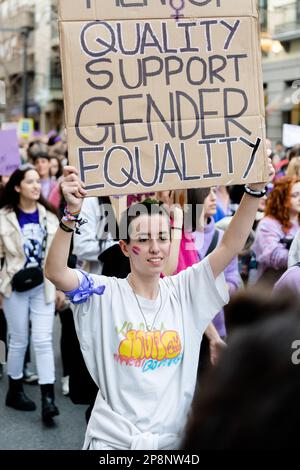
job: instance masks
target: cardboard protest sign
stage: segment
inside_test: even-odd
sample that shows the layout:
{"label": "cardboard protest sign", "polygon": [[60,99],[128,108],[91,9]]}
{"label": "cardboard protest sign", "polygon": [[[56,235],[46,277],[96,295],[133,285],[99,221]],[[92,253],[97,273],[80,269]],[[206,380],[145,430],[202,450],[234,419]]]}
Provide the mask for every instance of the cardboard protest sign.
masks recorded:
{"label": "cardboard protest sign", "polygon": [[265,136],[264,107],[256,0],[179,0],[60,0],[60,22],[61,50],[70,163],[78,167],[90,195],[111,195],[228,184],[265,181],[267,174]]}
{"label": "cardboard protest sign", "polygon": [[17,135],[16,130],[1,130],[0,133],[0,175],[5,175],[10,176],[20,165],[20,155],[18,145]]}

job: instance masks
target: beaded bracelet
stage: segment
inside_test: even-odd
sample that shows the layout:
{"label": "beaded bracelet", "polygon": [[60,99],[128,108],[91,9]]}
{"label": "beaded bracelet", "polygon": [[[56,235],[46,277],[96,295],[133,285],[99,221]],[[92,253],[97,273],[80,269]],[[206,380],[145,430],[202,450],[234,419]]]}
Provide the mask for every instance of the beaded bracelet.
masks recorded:
{"label": "beaded bracelet", "polygon": [[[75,233],[80,235],[81,233],[79,229],[82,225],[88,222],[86,219],[79,218],[80,214],[80,211],[74,212],[73,213],[68,210],[67,207],[64,210],[64,215],[62,219],[62,221],[67,222],[75,222]],[[61,228],[64,230],[62,227]]]}
{"label": "beaded bracelet", "polygon": [[65,222],[69,221],[76,222],[79,218],[80,214],[80,210],[73,213],[68,210],[65,206],[63,219]]}
{"label": "beaded bracelet", "polygon": [[252,190],[248,185],[245,185],[244,190],[247,194],[253,197],[260,198],[266,195],[267,191],[267,190],[266,186],[263,190],[259,191]]}

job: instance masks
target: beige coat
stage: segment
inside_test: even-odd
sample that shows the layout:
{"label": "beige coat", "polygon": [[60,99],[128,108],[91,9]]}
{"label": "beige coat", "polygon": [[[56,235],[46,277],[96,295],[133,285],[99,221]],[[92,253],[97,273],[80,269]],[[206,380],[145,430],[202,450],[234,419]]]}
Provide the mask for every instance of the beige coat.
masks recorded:
{"label": "beige coat", "polygon": [[[0,261],[1,265],[0,276],[0,293],[6,297],[10,297],[12,290],[11,281],[14,275],[15,274],[24,267],[26,259],[23,247],[23,237],[16,215],[14,211],[4,208],[0,210]],[[46,255],[54,237],[58,224],[58,220],[55,215],[45,209],[42,205],[38,204],[39,218],[41,224],[46,215],[47,228],[48,238],[47,236]],[[55,286],[46,279],[44,280],[46,303],[54,302],[56,290]]]}

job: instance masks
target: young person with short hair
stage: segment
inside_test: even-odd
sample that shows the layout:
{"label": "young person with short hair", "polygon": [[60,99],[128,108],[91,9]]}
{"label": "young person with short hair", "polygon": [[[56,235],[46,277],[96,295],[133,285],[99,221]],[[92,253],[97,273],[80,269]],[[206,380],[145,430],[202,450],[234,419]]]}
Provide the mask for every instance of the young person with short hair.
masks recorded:
{"label": "young person with short hair", "polygon": [[[251,185],[220,244],[209,257],[174,276],[161,278],[170,250],[170,231],[177,228],[170,226],[169,215],[157,204],[150,200],[129,208],[123,216],[120,224],[121,236],[120,246],[124,254],[130,260],[131,272],[126,280],[88,274],[67,268],[67,256],[73,231],[82,223],[78,218],[83,199],[87,194],[75,168],[69,166],[64,169],[62,188],[67,205],[67,211],[57,232],[46,262],[46,275],[58,288],[66,292],[75,305],[74,313],[76,329],[87,366],[99,390],[86,433],[84,449],[99,450],[115,449],[150,450],[179,448],[195,388],[200,345],[203,333],[216,314],[228,300],[228,290],[223,273],[224,269],[243,247],[255,217],[260,196],[265,193],[263,184]],[[124,226],[129,228],[122,233]]]}

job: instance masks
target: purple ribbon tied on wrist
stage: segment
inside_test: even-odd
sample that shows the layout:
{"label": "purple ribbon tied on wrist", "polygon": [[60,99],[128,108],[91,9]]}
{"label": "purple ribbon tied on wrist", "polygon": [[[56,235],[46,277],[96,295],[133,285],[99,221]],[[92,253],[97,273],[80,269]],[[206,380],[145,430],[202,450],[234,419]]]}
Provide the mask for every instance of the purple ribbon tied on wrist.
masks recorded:
{"label": "purple ribbon tied on wrist", "polygon": [[79,270],[83,275],[83,278],[79,287],[71,291],[65,292],[66,297],[70,300],[70,302],[76,305],[81,304],[87,301],[89,297],[95,294],[98,295],[103,295],[105,289],[105,285],[100,285],[96,288],[94,287],[95,283],[91,276],[86,273],[85,271]]}

